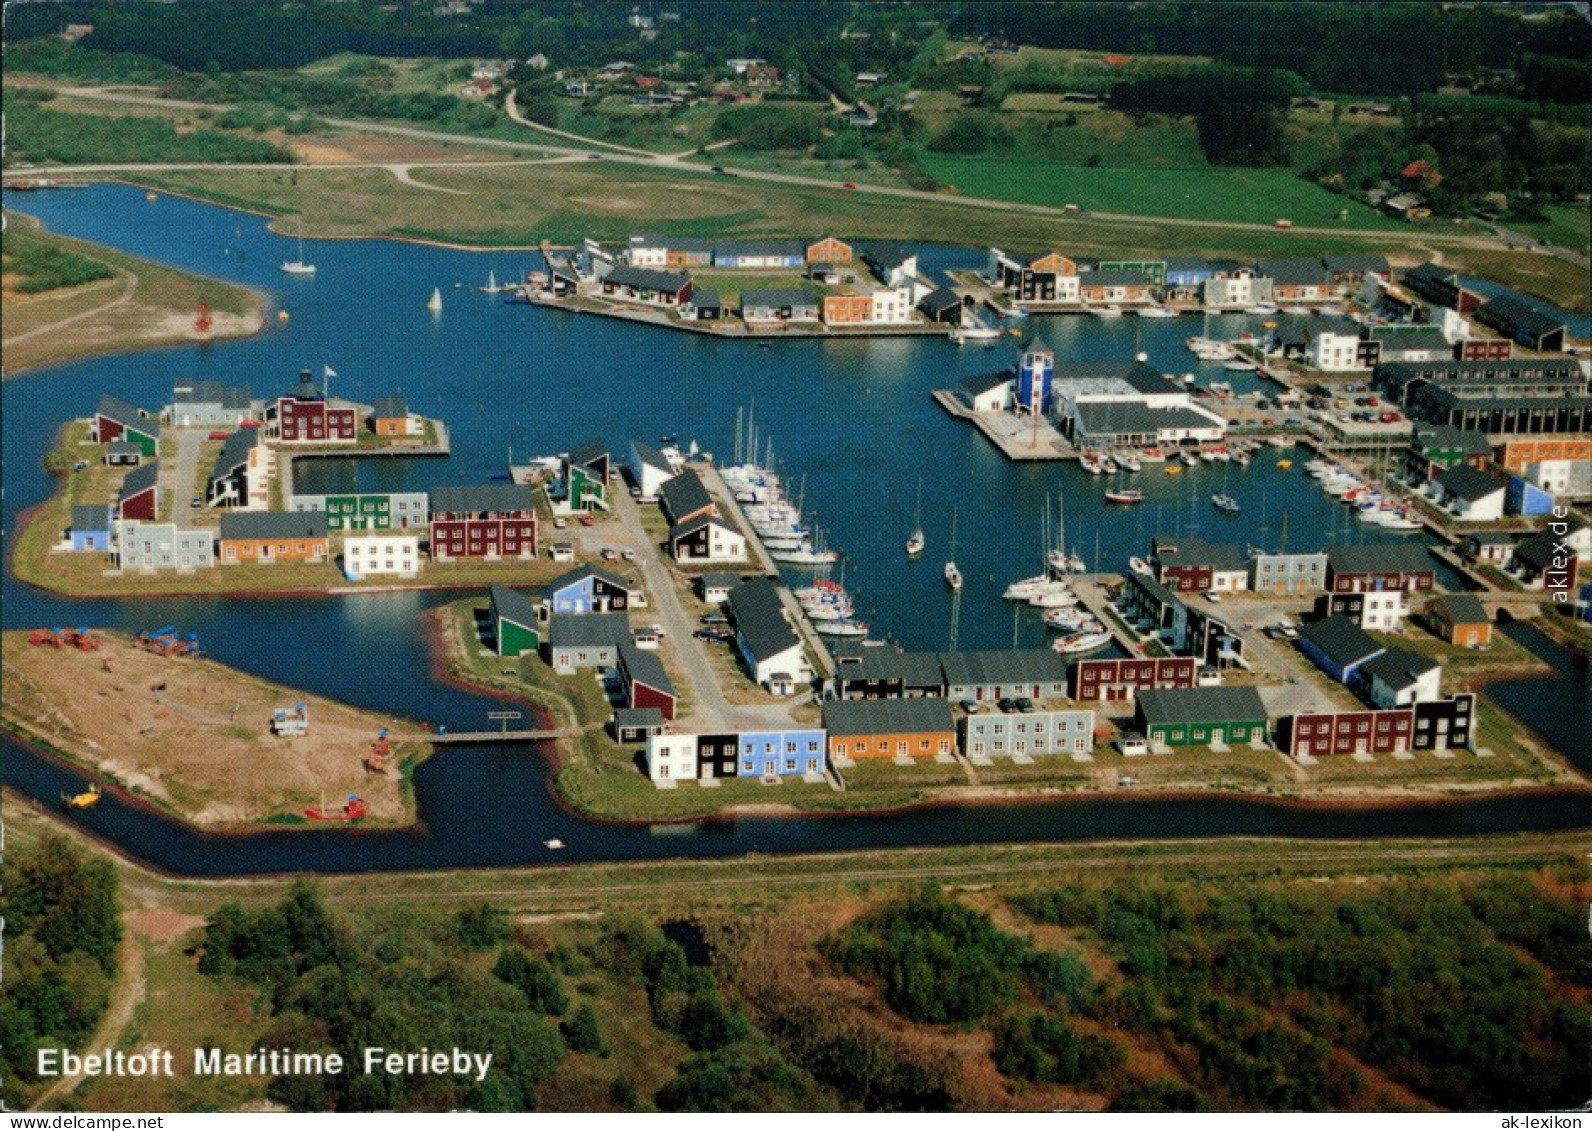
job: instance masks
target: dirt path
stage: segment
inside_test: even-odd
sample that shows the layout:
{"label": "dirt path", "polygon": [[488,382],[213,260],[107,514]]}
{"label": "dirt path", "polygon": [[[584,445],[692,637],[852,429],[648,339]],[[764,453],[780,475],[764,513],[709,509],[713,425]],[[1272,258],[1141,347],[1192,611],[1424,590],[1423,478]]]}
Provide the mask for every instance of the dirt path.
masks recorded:
{"label": "dirt path", "polygon": [[123,286],[119,296],[102,305],[32,329],[20,334],[4,338],[0,345],[9,347],[41,336],[58,333],[67,326],[102,315],[109,311],[129,304],[138,288],[139,278],[131,273],[118,271]]}
{"label": "dirt path", "polygon": [[[147,992],[145,973],[145,938],[132,929],[130,916],[124,916],[124,932],[118,957],[118,969],[107,1010],[95,1032],[81,1047],[84,1052],[118,1047],[138,1007],[144,1000]],[[86,1077],[82,1076],[63,1076],[38,1096],[28,1110],[44,1110],[71,1095]]]}

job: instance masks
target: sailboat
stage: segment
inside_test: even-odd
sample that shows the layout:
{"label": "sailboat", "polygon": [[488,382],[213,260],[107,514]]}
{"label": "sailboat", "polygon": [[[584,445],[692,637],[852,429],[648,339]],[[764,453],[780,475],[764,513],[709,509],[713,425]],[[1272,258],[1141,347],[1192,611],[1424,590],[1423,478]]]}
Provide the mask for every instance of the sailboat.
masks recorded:
{"label": "sailboat", "polygon": [[303,252],[302,227],[300,223],[297,236],[298,256],[296,260],[284,261],[281,265],[281,270],[286,273],[304,275],[310,275],[316,273],[316,266],[305,261]]}
{"label": "sailboat", "polygon": [[1057,538],[1055,547],[1049,550],[1046,556],[1046,563],[1049,568],[1058,573],[1082,573],[1087,571],[1087,563],[1078,555],[1068,552],[1065,544],[1064,497],[1058,494],[1058,507]]}
{"label": "sailboat", "polygon": [[946,562],[944,568],[944,574],[946,582],[951,589],[958,590],[963,586],[963,576],[954,559],[956,544],[956,513],[953,509],[952,531],[950,541],[951,559]]}
{"label": "sailboat", "polygon": [[433,313],[440,313],[442,309],[442,301],[440,293],[440,288],[434,288],[433,294],[427,304],[427,308]]}
{"label": "sailboat", "polygon": [[908,557],[912,558],[922,554],[926,545],[926,538],[924,530],[921,524],[921,496],[922,480],[920,476],[918,487],[918,496],[914,521],[914,529],[905,546]]}

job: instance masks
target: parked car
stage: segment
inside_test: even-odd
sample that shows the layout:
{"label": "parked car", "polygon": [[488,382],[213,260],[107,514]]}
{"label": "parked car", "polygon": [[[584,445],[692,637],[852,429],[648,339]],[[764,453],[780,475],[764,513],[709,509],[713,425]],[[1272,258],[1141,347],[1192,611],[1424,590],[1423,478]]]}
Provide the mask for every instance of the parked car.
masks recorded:
{"label": "parked car", "polygon": [[1011,713],[1017,710],[1017,705],[1016,700],[1006,697],[998,699],[997,706],[1002,713]]}
{"label": "parked car", "polygon": [[1017,697],[1014,702],[1016,709],[1019,713],[1031,713],[1034,709],[1034,705],[1031,699],[1024,697]]}
{"label": "parked car", "polygon": [[197,509],[202,507],[204,504],[203,496],[195,494],[191,499],[190,504],[191,508]]}
{"label": "parked car", "polygon": [[701,616],[700,620],[703,624],[712,625],[723,625],[728,624],[728,617],[722,614],[716,613],[709,613]]}
{"label": "parked car", "polygon": [[566,529],[568,525],[568,520],[563,517],[556,517],[554,521],[554,525],[556,529]]}
{"label": "parked car", "polygon": [[982,704],[976,700],[968,699],[960,700],[960,707],[968,714],[977,714],[981,712],[982,708]]}

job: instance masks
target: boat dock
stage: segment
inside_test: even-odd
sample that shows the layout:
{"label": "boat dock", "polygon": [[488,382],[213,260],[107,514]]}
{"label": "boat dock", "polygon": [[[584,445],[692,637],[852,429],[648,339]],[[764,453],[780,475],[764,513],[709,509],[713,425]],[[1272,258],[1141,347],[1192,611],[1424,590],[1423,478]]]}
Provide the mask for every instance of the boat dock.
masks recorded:
{"label": "boat dock", "polygon": [[433,733],[423,736],[424,740],[439,745],[472,744],[476,743],[541,741],[578,736],[582,731],[578,729],[536,730],[494,730],[463,732]]}
{"label": "boat dock", "polygon": [[954,390],[936,390],[930,395],[951,416],[973,423],[1008,459],[1019,462],[1070,460],[1078,458],[1078,451],[1067,438],[1060,433],[1048,419],[1018,416],[1008,412],[973,412]]}
{"label": "boat dock", "polygon": [[[692,465],[707,488],[723,509],[724,513],[745,536],[756,565],[763,574],[779,580],[779,571],[757,533],[742,511],[734,493],[723,480],[716,467],[710,464]],[[812,656],[816,674],[827,681],[833,674],[833,660],[828,648],[789,588],[781,582],[777,588],[789,622]]]}
{"label": "boat dock", "polygon": [[1081,605],[1104,626],[1118,646],[1130,656],[1140,655],[1142,642],[1138,635],[1128,628],[1107,594],[1106,587],[1125,583],[1125,579],[1117,573],[1085,574],[1067,579],[1078,596]]}

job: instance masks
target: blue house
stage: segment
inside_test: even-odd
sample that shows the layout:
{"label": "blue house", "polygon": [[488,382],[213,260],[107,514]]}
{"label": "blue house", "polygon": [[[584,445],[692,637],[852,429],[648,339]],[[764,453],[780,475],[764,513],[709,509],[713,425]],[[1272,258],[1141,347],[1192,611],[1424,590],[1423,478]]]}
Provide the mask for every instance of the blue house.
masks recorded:
{"label": "blue house", "polygon": [[1017,407],[1045,415],[1051,411],[1054,392],[1055,355],[1044,342],[1035,338],[1024,352],[1019,363],[1015,403]]}
{"label": "blue house", "polygon": [[1519,475],[1510,475],[1506,490],[1505,509],[1507,514],[1527,516],[1542,516],[1552,514],[1555,504],[1553,495]]}
{"label": "blue house", "polygon": [[627,582],[618,576],[590,565],[585,565],[550,582],[545,591],[544,608],[552,614],[577,615],[623,610],[629,607],[630,590]]}
{"label": "blue house", "polygon": [[744,778],[820,775],[824,772],[827,754],[826,732],[821,728],[742,732],[739,737],[739,764],[737,776]]}
{"label": "blue house", "polygon": [[1164,285],[1169,288],[1202,288],[1204,283],[1214,275],[1215,269],[1211,262],[1203,259],[1183,257],[1168,257],[1165,263],[1165,276]]}
{"label": "blue house", "polygon": [[1353,621],[1344,616],[1334,615],[1304,626],[1300,631],[1299,644],[1301,651],[1336,680],[1347,685],[1361,666],[1385,652],[1386,648],[1378,643]]}
{"label": "blue house", "polygon": [[70,533],[72,550],[79,552],[97,551],[104,552],[109,551],[110,533],[109,507],[102,505],[77,505],[72,508]]}

